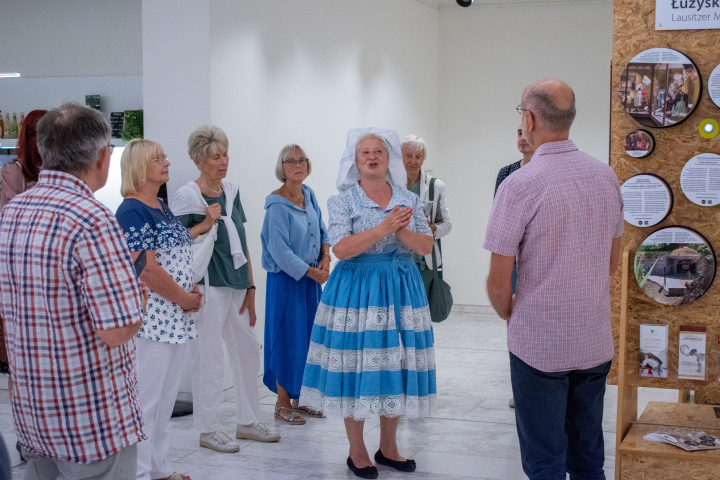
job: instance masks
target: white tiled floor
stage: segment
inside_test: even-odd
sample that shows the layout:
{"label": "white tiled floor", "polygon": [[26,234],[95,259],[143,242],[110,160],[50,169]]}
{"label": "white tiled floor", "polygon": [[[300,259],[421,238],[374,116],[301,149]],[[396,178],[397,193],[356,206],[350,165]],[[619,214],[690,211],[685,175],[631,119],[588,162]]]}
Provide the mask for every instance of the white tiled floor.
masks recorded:
{"label": "white tiled floor", "polygon": [[[520,480],[526,478],[522,473],[513,410],[506,405],[511,395],[508,357],[505,338],[505,324],[487,307],[456,306],[450,319],[435,326],[437,374],[440,410],[434,417],[416,421],[401,420],[398,437],[401,452],[417,461],[418,471],[411,475],[380,466],[380,479],[457,480]],[[293,426],[273,419],[274,395],[265,388],[260,380],[263,421],[282,432],[282,440],[274,445],[240,440],[241,451],[234,454],[220,454],[198,446],[198,433],[193,430],[191,416],[171,420],[173,439],[171,454],[176,471],[192,476],[193,480],[322,480],[355,478],[345,464],[348,447],[342,420],[308,418],[305,426]],[[609,385],[605,400],[606,470],[608,478],[613,478],[614,464],[616,404],[616,388]],[[0,430],[10,448],[13,465],[13,479],[23,479],[24,469],[13,447],[16,441],[7,396],[0,399]],[[650,400],[677,401],[677,391],[640,389],[640,409]],[[366,421],[366,442],[372,457],[379,441],[379,421]],[[225,429],[229,433],[234,431],[232,399],[220,406]]]}

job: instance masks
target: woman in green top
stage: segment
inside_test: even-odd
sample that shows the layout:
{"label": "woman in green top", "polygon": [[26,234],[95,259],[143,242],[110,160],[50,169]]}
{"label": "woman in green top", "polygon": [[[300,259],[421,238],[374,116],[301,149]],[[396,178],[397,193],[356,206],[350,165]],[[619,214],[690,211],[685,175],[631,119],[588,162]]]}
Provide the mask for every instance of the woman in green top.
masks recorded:
{"label": "woman in green top", "polygon": [[421,170],[427,154],[427,147],[424,139],[416,135],[408,135],[403,140],[401,146],[403,161],[407,175],[407,188],[420,197],[423,202],[426,217],[434,239],[433,251],[429,255],[422,256],[414,254],[415,262],[420,272],[427,294],[433,277],[433,253],[435,257],[436,268],[442,279],[443,261],[439,240],[450,232],[452,228],[448,206],[446,190],[444,182],[436,178],[433,187],[433,196],[430,198],[430,187],[433,177]]}
{"label": "woman in green top", "polygon": [[192,383],[195,427],[200,431],[200,445],[221,452],[236,452],[240,447],[221,428],[217,414],[222,395],[222,384],[224,373],[223,341],[226,348],[233,372],[237,420],[236,437],[267,442],[278,441],[281,437],[259,421],[259,397],[257,378],[260,367],[259,344],[255,334],[255,289],[244,227],[246,221],[237,186],[225,180],[229,164],[227,135],[216,126],[201,126],[191,134],[188,141],[188,153],[200,172],[200,177],[177,190],[171,205],[180,222],[187,227],[193,239],[207,232],[217,223],[217,235],[207,271],[198,286],[204,295],[202,309],[197,313],[196,324],[199,338],[192,343],[193,365]]}

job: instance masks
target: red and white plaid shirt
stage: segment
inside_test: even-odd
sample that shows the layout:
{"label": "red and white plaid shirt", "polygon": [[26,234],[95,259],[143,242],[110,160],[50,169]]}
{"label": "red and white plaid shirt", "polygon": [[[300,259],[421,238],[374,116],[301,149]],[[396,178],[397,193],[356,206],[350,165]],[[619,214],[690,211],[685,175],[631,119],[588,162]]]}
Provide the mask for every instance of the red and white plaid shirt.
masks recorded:
{"label": "red and white plaid shirt", "polygon": [[578,150],[570,140],[543,144],[537,150],[529,163],[509,176],[500,186],[495,198],[485,238],[484,248],[502,256],[517,256],[517,298],[508,327],[508,350],[533,368],[548,372],[591,368],[610,360],[614,353],[610,319],[609,270],[612,239],[622,235],[624,225],[622,199],[616,174],[609,166]]}
{"label": "red and white plaid shirt", "polygon": [[4,320],[8,352],[14,385],[12,405],[19,442],[34,453],[78,463],[88,463],[102,459],[144,438],[137,392],[134,340],[112,349],[96,335],[96,330],[120,327],[141,321],[141,294],[124,236],[112,213],[94,198],[90,187],[75,176],[58,171],[43,171],[35,188],[17,196],[0,211],[0,315]]}

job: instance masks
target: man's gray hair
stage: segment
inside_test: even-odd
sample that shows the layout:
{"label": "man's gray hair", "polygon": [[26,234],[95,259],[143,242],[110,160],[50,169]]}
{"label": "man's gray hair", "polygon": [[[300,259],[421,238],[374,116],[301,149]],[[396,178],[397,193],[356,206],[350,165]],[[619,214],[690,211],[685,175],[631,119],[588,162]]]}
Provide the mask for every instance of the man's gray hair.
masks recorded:
{"label": "man's gray hair", "polygon": [[81,105],[77,103],[66,103],[57,108],[49,111],[42,117],[37,126],[37,142],[39,151],[43,161],[43,169],[60,171],[70,173],[87,173],[99,159],[103,149],[107,147],[110,142],[111,130],[108,120],[101,112]]}
{"label": "man's gray hair", "polygon": [[540,119],[547,129],[555,133],[569,131],[576,115],[574,91],[571,90],[570,107],[563,110],[557,106],[554,96],[538,87],[533,87],[526,93],[524,101],[524,106]]}

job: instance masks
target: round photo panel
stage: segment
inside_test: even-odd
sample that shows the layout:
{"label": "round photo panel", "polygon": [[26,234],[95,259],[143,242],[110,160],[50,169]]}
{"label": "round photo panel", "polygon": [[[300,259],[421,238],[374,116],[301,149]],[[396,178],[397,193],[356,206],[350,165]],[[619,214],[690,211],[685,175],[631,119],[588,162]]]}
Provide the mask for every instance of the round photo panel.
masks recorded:
{"label": "round photo panel", "polygon": [[652,174],[644,173],[633,176],[621,185],[621,192],[624,204],[624,220],[632,225],[642,227],[651,227],[663,221],[669,214],[673,205],[673,193],[667,182],[659,176]]}
{"label": "round photo panel", "polygon": [[685,120],[698,105],[702,91],[702,81],[697,68],[693,61],[683,54],[673,49],[661,48],[654,48],[642,52],[631,59],[621,75],[618,91],[626,112],[642,125],[655,128],[661,128],[673,126]]}
{"label": "round photo panel", "polygon": [[720,155],[712,153],[702,153],[691,158],[685,165],[682,170],[680,179],[682,191],[689,200],[698,205],[703,206],[716,206],[720,200]]}
{"label": "round photo panel", "polygon": [[640,129],[630,132],[625,139],[625,150],[628,155],[637,158],[643,158],[648,156],[653,152],[655,145],[655,140],[652,134],[645,130]]}
{"label": "round photo panel", "polygon": [[713,69],[708,80],[708,89],[709,95],[714,104],[720,109],[720,64]]}
{"label": "round photo panel", "polygon": [[713,282],[716,266],[716,259],[712,248],[705,238],[697,232],[687,227],[679,226],[672,226],[656,230],[644,240],[637,250],[634,261],[634,273],[638,284],[645,294],[658,303],[669,305],[681,305],[693,303],[705,293]]}

